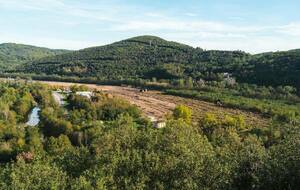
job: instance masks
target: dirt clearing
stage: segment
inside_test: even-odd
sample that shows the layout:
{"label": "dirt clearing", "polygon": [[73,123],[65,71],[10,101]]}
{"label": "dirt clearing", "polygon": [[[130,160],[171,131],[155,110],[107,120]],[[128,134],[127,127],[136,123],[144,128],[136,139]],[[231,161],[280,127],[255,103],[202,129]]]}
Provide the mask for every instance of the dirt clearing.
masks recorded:
{"label": "dirt clearing", "polygon": [[[248,124],[255,125],[265,125],[268,123],[268,119],[264,118],[260,115],[255,113],[234,109],[217,106],[216,104],[208,102],[186,98],[179,97],[170,95],[165,95],[158,91],[139,92],[139,89],[129,87],[117,86],[106,86],[91,84],[83,84],[90,88],[102,91],[124,99],[137,106],[142,110],[145,115],[149,117],[153,117],[157,119],[162,119],[174,109],[176,105],[183,104],[189,106],[193,111],[193,116],[195,120],[196,120],[202,117],[207,113],[212,113],[222,117],[226,115],[233,116],[242,115],[245,119]],[[54,86],[69,87],[73,85],[84,85],[77,83],[58,82],[46,81],[39,81],[39,82]]]}

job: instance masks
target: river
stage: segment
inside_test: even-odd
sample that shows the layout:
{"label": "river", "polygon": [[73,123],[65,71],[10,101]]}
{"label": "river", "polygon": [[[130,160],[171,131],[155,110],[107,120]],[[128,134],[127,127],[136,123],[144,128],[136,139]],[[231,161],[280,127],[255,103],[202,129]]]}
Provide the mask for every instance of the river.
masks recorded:
{"label": "river", "polygon": [[[32,109],[27,122],[26,125],[29,126],[37,126],[39,124],[40,120],[39,112],[41,109],[37,106]],[[63,101],[64,97],[60,92],[54,91],[53,90],[52,94],[56,102],[61,106],[65,104],[64,99]]]}
{"label": "river", "polygon": [[28,126],[34,126],[38,125],[40,121],[39,114],[40,108],[38,107],[34,107],[29,115],[29,118],[27,123],[25,124]]}

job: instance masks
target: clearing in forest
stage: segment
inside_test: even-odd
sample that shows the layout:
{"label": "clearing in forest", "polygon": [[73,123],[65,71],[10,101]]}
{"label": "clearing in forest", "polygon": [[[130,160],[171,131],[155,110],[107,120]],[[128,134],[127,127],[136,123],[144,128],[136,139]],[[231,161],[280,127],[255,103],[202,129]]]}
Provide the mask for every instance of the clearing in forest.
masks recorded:
{"label": "clearing in forest", "polygon": [[[197,120],[204,116],[207,113],[212,113],[220,117],[224,117],[225,115],[232,116],[242,115],[245,119],[246,123],[253,125],[257,125],[264,126],[268,124],[268,119],[263,117],[259,114],[247,111],[236,109],[221,107],[213,103],[208,102],[204,101],[170,95],[166,95],[159,91],[155,91],[151,90],[147,92],[140,92],[139,89],[129,87],[117,86],[113,86],[89,84],[84,84],[84,85],[96,90],[105,92],[124,99],[135,105],[139,107],[146,116],[158,119],[162,119],[174,109],[176,105],[182,104],[190,107],[193,111],[193,116],[194,120]],[[56,82],[48,81],[39,81],[39,82],[54,86],[58,86],[69,87],[73,85],[83,85],[79,83]]]}

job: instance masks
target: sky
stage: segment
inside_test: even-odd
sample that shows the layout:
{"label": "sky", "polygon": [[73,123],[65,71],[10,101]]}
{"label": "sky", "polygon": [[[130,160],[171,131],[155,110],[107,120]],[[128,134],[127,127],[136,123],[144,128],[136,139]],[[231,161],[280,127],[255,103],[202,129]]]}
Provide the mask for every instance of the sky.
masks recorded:
{"label": "sky", "polygon": [[300,48],[300,0],[294,0],[0,0],[0,43],[13,42],[58,49],[70,49],[75,50],[93,46],[104,45],[139,35],[155,35],[171,41],[175,41],[204,49],[233,50],[240,50],[253,53],[294,49]]}

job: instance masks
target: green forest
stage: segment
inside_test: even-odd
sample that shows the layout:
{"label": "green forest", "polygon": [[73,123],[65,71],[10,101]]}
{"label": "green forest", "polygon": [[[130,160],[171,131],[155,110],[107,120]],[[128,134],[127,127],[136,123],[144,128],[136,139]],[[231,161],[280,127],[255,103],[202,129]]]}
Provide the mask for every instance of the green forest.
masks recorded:
{"label": "green forest", "polygon": [[29,45],[18,44],[12,43],[3,43],[5,44],[0,44],[0,69],[3,70],[10,69],[14,68],[20,64],[29,62],[45,57],[57,55],[69,52],[68,50],[56,50],[45,48],[37,47]]}
{"label": "green forest", "polygon": [[158,79],[171,81],[191,77],[196,81],[202,80],[209,81],[220,81],[223,77],[224,73],[236,78],[237,82],[244,83],[249,83],[267,86],[293,86],[300,90],[300,50],[294,50],[282,52],[275,52],[252,55],[241,51],[228,51],[206,50],[199,48],[194,48],[186,45],[168,41],[154,36],[139,36],[104,46],[94,47],[76,51],[61,54],[54,56],[45,56],[38,59],[31,60],[19,65],[19,67],[10,69],[3,69],[7,72],[12,73],[21,73],[41,75],[54,75],[64,77],[92,78],[98,81],[111,80],[127,80],[150,79],[154,78]]}
{"label": "green forest", "polygon": [[[76,94],[77,91],[87,90],[86,86],[73,86],[70,93],[64,95],[65,104],[59,105],[51,95],[56,88],[41,84],[22,81],[1,82],[0,89],[0,154],[0,189],[140,189],[281,189],[295,189],[299,188],[300,168],[300,126],[299,120],[292,118],[281,119],[276,117],[267,126],[249,125],[242,116],[226,116],[223,120],[208,112],[206,116],[196,121],[192,120],[193,110],[183,105],[178,105],[170,115],[166,116],[166,127],[159,129],[152,127],[151,121],[143,116],[140,110],[136,107],[123,100],[104,93],[95,91],[90,99]],[[36,126],[29,126],[25,124],[31,109],[37,105],[40,109],[40,123]],[[278,89],[277,94],[285,102],[297,97],[293,95],[285,96]],[[258,90],[252,88],[253,93]]]}
{"label": "green forest", "polygon": [[[17,44],[0,44],[0,190],[20,189],[24,190],[57,189],[87,190],[122,189],[196,189],[227,190],[250,189],[290,190],[299,189],[300,179],[300,50],[254,54],[238,51],[205,50],[166,40],[153,36],[139,36],[104,46],[95,47],[74,51],[49,49]],[[145,115],[142,109],[126,100],[106,92],[88,87],[83,83],[99,85],[113,85],[133,89],[142,94],[157,92],[162,96],[181,97],[188,103],[192,101],[201,101],[209,104],[220,110],[231,109],[235,111],[233,115],[223,111],[217,115],[207,110],[198,117],[199,113],[188,105],[182,104],[174,105],[174,109],[163,117],[164,127],[158,128],[155,122]],[[43,84],[34,80],[62,81],[82,84],[72,86],[67,90],[61,87]],[[238,113],[246,113],[258,117],[256,124],[248,121],[246,116]],[[37,108],[37,125],[28,122]],[[82,96],[79,92],[88,92],[92,96]]]}

